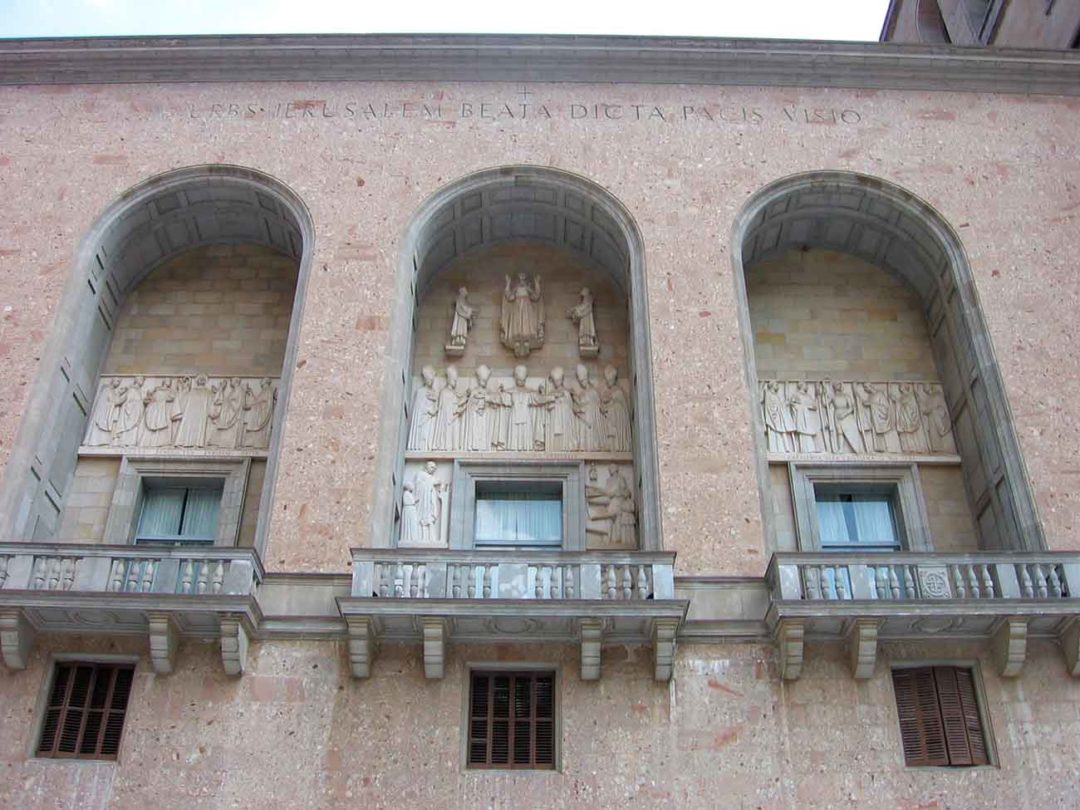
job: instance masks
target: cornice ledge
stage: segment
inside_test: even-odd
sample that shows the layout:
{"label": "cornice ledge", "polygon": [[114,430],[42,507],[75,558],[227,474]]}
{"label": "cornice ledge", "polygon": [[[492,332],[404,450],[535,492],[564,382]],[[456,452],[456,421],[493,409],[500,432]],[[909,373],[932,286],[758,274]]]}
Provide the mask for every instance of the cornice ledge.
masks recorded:
{"label": "cornice ledge", "polygon": [[0,85],[306,81],[395,81],[542,82],[778,86],[973,92],[1080,96],[1080,54],[1050,51],[913,46],[892,44],[690,38],[497,35],[284,35],[264,36],[0,40]]}

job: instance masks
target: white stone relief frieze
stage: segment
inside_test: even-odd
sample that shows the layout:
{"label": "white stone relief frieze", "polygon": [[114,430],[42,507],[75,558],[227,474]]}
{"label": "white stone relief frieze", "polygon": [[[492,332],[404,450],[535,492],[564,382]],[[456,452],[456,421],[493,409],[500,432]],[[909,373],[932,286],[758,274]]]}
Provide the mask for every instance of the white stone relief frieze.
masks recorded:
{"label": "white stone relief frieze", "polygon": [[545,315],[544,302],[541,289],[541,278],[538,274],[530,281],[526,273],[519,273],[513,282],[510,276],[506,275],[500,322],[500,342],[518,358],[528,357],[531,351],[542,347],[545,339]]}
{"label": "white stone relief frieze", "polygon": [[952,432],[952,424],[941,384],[932,382],[898,381],[764,380],[759,382],[759,399],[769,455],[799,455],[808,454],[853,455],[955,456],[957,451]]}
{"label": "white stone relief frieze", "polygon": [[263,452],[268,450],[279,381],[273,378],[219,377],[198,374],[166,376],[102,376],[84,442],[84,450],[105,452],[137,449],[154,451],[219,450]]}
{"label": "white stone relief frieze", "polygon": [[585,491],[585,499],[588,510],[586,530],[589,537],[588,548],[621,549],[633,549],[637,547],[637,516],[632,479],[632,469],[629,465],[611,464],[603,468],[593,463],[589,468]]}
{"label": "white stone relief frieze", "polygon": [[406,479],[403,487],[401,509],[401,534],[399,546],[412,547],[444,548],[448,546],[449,514],[449,498],[450,486],[435,461],[427,461],[413,471],[406,470]]}
{"label": "white stone relief frieze", "polygon": [[603,380],[599,382],[584,364],[577,364],[570,382],[562,366],[554,366],[544,378],[531,377],[525,364],[516,366],[509,377],[495,375],[487,365],[479,365],[471,379],[462,379],[455,366],[450,365],[440,377],[432,366],[425,366],[414,386],[407,449],[413,453],[443,452],[458,454],[503,452],[514,453],[630,453],[632,444],[630,398],[614,365],[603,368]]}

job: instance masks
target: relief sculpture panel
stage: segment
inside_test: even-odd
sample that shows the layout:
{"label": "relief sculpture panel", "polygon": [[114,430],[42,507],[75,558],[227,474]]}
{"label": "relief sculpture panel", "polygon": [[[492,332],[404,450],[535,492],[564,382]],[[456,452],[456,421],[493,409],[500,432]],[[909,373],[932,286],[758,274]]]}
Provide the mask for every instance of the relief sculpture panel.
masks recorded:
{"label": "relief sculpture panel", "polygon": [[769,456],[784,456],[814,454],[845,455],[955,456],[957,452],[952,432],[952,424],[941,384],[931,382],[899,381],[853,381],[765,380],[759,382],[759,400]]}
{"label": "relief sculpture panel", "polygon": [[102,376],[83,445],[84,451],[123,452],[133,449],[156,451],[196,450],[235,450],[259,453],[268,450],[279,381],[271,378],[214,377],[200,374],[162,377],[136,376]]}

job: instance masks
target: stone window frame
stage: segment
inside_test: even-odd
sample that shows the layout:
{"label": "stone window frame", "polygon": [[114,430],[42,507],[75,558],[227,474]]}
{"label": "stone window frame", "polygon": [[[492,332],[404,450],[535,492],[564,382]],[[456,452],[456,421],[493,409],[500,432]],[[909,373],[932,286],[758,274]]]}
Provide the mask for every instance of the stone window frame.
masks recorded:
{"label": "stone window frame", "polygon": [[985,765],[970,766],[971,770],[994,768],[1000,768],[1000,761],[996,744],[996,738],[989,710],[989,703],[980,659],[964,657],[918,657],[891,661],[888,666],[888,675],[887,682],[891,697],[889,704],[892,714],[892,720],[898,744],[899,766],[905,769],[927,770],[932,769],[953,771],[956,766],[926,765],[907,765],[905,757],[899,722],[899,711],[892,673],[897,670],[930,667],[951,667],[971,670],[971,672],[988,761]]}
{"label": "stone window frame", "polygon": [[[877,491],[889,489],[892,496],[897,532],[902,551],[923,552],[934,551],[917,464],[893,463],[817,463],[789,462],[788,467],[798,546],[800,551],[830,551],[822,547],[816,507],[816,486],[821,484],[834,485],[850,485],[855,492],[860,488]],[[854,550],[836,553],[861,553]]]}
{"label": "stone window frame", "polygon": [[[454,549],[473,549],[477,482],[518,483],[559,482],[562,487],[563,521],[563,542],[558,551],[586,551],[586,514],[584,494],[584,461],[543,461],[497,462],[462,459],[455,459],[453,469],[450,494],[449,548]],[[490,549],[497,554],[499,549]],[[508,546],[507,551],[515,550]]]}
{"label": "stone window frame", "polygon": [[[543,776],[563,772],[562,750],[563,724],[563,684],[565,673],[563,664],[558,661],[517,661],[469,660],[464,663],[459,728],[459,772],[478,777],[489,775],[493,776],[511,774],[523,777],[530,774]],[[553,768],[538,770],[518,768],[470,768],[468,763],[471,710],[471,688],[473,672],[551,672],[554,676],[553,704],[554,724],[554,745]]]}
{"label": "stone window frame", "polygon": [[124,455],[122,459],[106,522],[103,540],[104,544],[133,545],[143,501],[144,482],[153,479],[162,479],[182,485],[187,481],[213,479],[222,481],[223,485],[217,532],[213,545],[217,547],[234,547],[238,545],[242,517],[251,464],[250,457],[168,459]]}

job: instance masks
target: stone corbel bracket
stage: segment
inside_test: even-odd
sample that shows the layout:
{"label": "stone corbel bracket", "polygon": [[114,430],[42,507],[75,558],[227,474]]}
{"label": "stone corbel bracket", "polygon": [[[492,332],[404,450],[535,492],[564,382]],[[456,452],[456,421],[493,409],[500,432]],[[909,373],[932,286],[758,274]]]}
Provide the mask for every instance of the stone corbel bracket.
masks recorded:
{"label": "stone corbel bracket", "polygon": [[228,614],[221,617],[220,626],[221,652],[224,669],[227,675],[234,676],[241,676],[245,671],[247,662],[249,643],[249,631],[243,616],[236,614]]}
{"label": "stone corbel bracket", "polygon": [[6,666],[12,670],[24,670],[27,666],[35,635],[34,631],[21,610],[14,608],[0,609],[0,653]]}
{"label": "stone corbel bracket", "polygon": [[800,677],[803,663],[804,649],[805,621],[799,619],[783,619],[778,622],[774,635],[774,639],[777,646],[779,669],[783,680],[795,680]]}
{"label": "stone corbel bracket", "polygon": [[1022,617],[1009,617],[1004,619],[994,633],[991,640],[991,653],[999,675],[1010,678],[1019,676],[1025,663],[1028,633],[1028,621]]}
{"label": "stone corbel bracket", "polygon": [[602,619],[590,618],[578,621],[581,640],[581,667],[580,671],[582,680],[599,680],[601,671],[601,653],[604,624]]}
{"label": "stone corbel bracket", "polygon": [[864,680],[873,678],[876,665],[879,629],[882,623],[880,619],[872,618],[860,618],[853,621],[848,635],[848,639],[851,671],[854,678]]}
{"label": "stone corbel bracket", "polygon": [[346,619],[348,638],[347,643],[350,668],[353,677],[360,679],[370,678],[371,673],[371,665],[374,659],[377,647],[375,623],[370,616],[355,615],[347,615]]}
{"label": "stone corbel bracket", "polygon": [[677,642],[677,632],[682,620],[671,618],[659,618],[654,620],[653,627],[654,660],[655,666],[654,677],[657,682],[669,682],[673,675],[675,657]]}
{"label": "stone corbel bracket", "polygon": [[155,673],[162,675],[171,674],[175,668],[175,659],[178,642],[178,635],[176,625],[172,616],[167,613],[150,613],[147,618],[148,622],[149,643],[151,663]]}
{"label": "stone corbel bracket", "polygon": [[446,619],[432,617],[422,617],[421,622],[425,675],[426,679],[440,679],[444,678],[446,645],[448,635]]}

